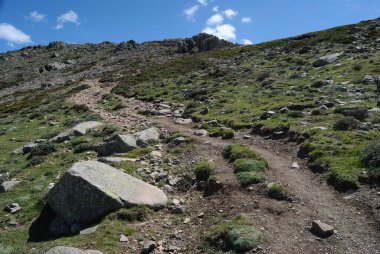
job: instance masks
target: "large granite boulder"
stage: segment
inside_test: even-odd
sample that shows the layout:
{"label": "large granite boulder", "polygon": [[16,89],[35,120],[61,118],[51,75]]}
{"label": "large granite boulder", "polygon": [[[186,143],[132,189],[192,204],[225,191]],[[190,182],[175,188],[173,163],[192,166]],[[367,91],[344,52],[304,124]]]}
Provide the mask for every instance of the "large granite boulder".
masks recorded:
{"label": "large granite boulder", "polygon": [[69,224],[86,224],[96,219],[122,207],[129,207],[135,205],[146,205],[152,208],[160,208],[166,205],[167,198],[163,191],[157,188],[108,165],[97,161],[84,161],[74,164],[72,168],[66,172],[60,180],[48,194],[48,203],[55,212]]}
{"label": "large granite boulder", "polygon": [[71,247],[62,246],[58,246],[52,248],[47,251],[42,253],[43,254],[102,254],[104,253],[96,250],[82,250],[77,248]]}
{"label": "large granite boulder", "polygon": [[51,142],[55,142],[60,143],[71,139],[76,136],[82,136],[84,135],[91,129],[97,128],[103,125],[101,122],[95,121],[87,121],[89,122],[84,122],[79,124],[68,130],[62,133],[61,133],[54,137],[50,139]]}

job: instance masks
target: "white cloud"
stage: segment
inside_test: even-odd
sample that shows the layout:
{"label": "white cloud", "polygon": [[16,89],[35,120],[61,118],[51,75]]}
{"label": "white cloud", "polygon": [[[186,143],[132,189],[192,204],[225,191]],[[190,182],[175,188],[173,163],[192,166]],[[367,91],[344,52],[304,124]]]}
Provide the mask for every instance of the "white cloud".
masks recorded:
{"label": "white cloud", "polygon": [[238,13],[238,12],[232,9],[228,9],[224,11],[223,10],[223,14],[228,18],[231,19],[237,15]]}
{"label": "white cloud", "polygon": [[40,22],[44,21],[44,20],[46,16],[47,15],[39,13],[36,11],[34,11],[30,13],[29,16],[25,17],[28,19],[34,22]]}
{"label": "white cloud", "polygon": [[246,23],[251,23],[252,21],[251,17],[243,17],[241,20],[241,22]]}
{"label": "white cloud", "polygon": [[190,20],[194,21],[194,18],[195,14],[198,10],[200,6],[199,5],[195,5],[191,7],[187,9],[186,9],[183,11],[187,19]]}
{"label": "white cloud", "polygon": [[21,44],[32,43],[31,38],[31,37],[15,27],[13,25],[5,23],[1,23],[0,26],[0,39],[7,41],[7,45],[14,47],[14,44]]}
{"label": "white cloud", "polygon": [[212,10],[215,12],[219,12],[219,6],[215,6],[215,8],[214,6]]}
{"label": "white cloud", "polygon": [[251,40],[245,39],[243,39],[242,42],[243,45],[252,45],[253,44]]}
{"label": "white cloud", "polygon": [[217,26],[222,24],[224,20],[223,16],[220,14],[215,14],[209,18],[206,23],[208,27],[209,26]]}
{"label": "white cloud", "polygon": [[57,17],[57,24],[55,28],[57,29],[61,29],[63,28],[65,23],[75,23],[76,25],[80,25],[78,14],[71,10],[68,12]]}
{"label": "white cloud", "polygon": [[215,27],[207,27],[202,31],[205,33],[210,34],[216,36],[221,39],[228,40],[235,40],[236,38],[236,31],[235,27],[229,24],[222,24],[224,25],[219,25]]}
{"label": "white cloud", "polygon": [[197,0],[198,3],[204,6],[207,6],[208,4],[207,0]]}

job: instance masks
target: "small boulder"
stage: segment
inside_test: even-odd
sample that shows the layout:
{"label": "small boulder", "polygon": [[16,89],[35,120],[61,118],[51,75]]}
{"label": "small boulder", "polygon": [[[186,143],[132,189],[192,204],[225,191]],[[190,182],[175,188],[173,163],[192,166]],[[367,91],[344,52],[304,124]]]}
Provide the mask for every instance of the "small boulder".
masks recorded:
{"label": "small boulder", "polygon": [[160,134],[156,127],[152,127],[150,128],[136,133],[137,145],[142,147],[146,147],[148,143],[154,141],[158,141],[160,138]]}
{"label": "small boulder", "polygon": [[192,119],[187,119],[179,118],[175,120],[176,125],[177,124],[181,124],[183,125],[192,123]]}
{"label": "small boulder", "polygon": [[95,121],[88,121],[79,124],[72,128],[73,131],[75,136],[81,136],[86,135],[86,134],[90,129],[94,129],[99,127],[103,125],[101,122]]}
{"label": "small boulder", "polygon": [[20,183],[22,181],[14,180],[9,180],[11,181],[6,181],[1,184],[0,187],[0,193],[2,193],[10,190],[16,185]]}
{"label": "small boulder", "polygon": [[12,203],[7,205],[6,205],[4,209],[5,212],[8,212],[12,214],[16,213],[22,209],[18,203]]}
{"label": "small boulder", "polygon": [[319,220],[314,220],[313,222],[312,220],[311,231],[312,233],[319,237],[321,237],[325,238],[331,236],[334,232],[334,228],[329,225],[324,223]]}
{"label": "small boulder", "polygon": [[179,145],[187,143],[187,139],[183,137],[178,137],[176,138],[172,141],[174,145],[178,146]]}
{"label": "small boulder", "polygon": [[194,131],[194,135],[199,136],[206,136],[210,133],[206,130],[202,129],[198,130],[196,130]]}
{"label": "small boulder", "polygon": [[134,136],[130,135],[120,135],[120,134],[112,137],[108,139],[103,143],[94,146],[94,150],[101,156],[107,156],[111,155],[115,153],[125,153],[131,150],[138,148],[137,143],[137,142]]}
{"label": "small boulder", "polygon": [[141,252],[143,254],[147,254],[152,252],[157,247],[156,242],[152,241],[149,241],[145,243],[144,244],[143,248]]}

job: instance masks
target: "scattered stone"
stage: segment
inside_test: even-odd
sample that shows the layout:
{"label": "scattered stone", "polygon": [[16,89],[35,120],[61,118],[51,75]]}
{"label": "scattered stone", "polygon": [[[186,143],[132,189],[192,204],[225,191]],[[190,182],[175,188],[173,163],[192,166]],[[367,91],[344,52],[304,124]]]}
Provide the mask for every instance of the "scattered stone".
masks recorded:
{"label": "scattered stone", "polygon": [[4,181],[0,186],[0,193],[2,193],[10,190],[15,186],[21,182],[22,181],[15,180],[12,180],[8,181]]}
{"label": "scattered stone", "polygon": [[199,136],[206,136],[210,133],[206,130],[202,129],[198,130],[196,130],[194,131],[194,135]]}
{"label": "scattered stone", "polygon": [[199,218],[203,218],[204,217],[204,213],[202,212],[200,213],[199,213],[197,217]]}
{"label": "scattered stone", "polygon": [[159,151],[152,151],[149,155],[152,160],[160,160],[162,157],[162,153]]}
{"label": "scattered stone", "polygon": [[320,67],[324,66],[328,64],[330,64],[338,60],[338,58],[344,53],[333,53],[335,54],[326,55],[321,57],[316,60],[313,64],[314,67]]}
{"label": "scattered stone", "polygon": [[142,253],[143,254],[147,254],[152,252],[155,248],[156,249],[157,246],[155,241],[149,241],[144,244],[141,254]]}
{"label": "scattered stone", "polygon": [[42,253],[45,254],[102,254],[104,253],[96,250],[83,250],[76,248],[72,247],[60,246],[56,246],[58,247],[54,247],[45,252]]}
{"label": "scattered stone", "polygon": [[126,243],[124,242],[129,242],[129,239],[123,234],[121,234],[119,240],[121,242]]}
{"label": "scattered stone", "polygon": [[36,143],[31,143],[24,145],[22,148],[22,154],[25,154],[23,155],[30,153],[28,152],[32,152],[30,151],[39,144]]}
{"label": "scattered stone", "polygon": [[190,222],[190,218],[186,217],[188,218],[185,218],[184,222],[182,223],[187,224]]}
{"label": "scattered stone", "polygon": [[329,128],[326,127],[318,126],[314,127],[312,127],[311,130],[318,130],[325,131]]}
{"label": "scattered stone", "polygon": [[368,83],[366,84],[370,83],[374,83],[375,81],[374,77],[370,75],[366,75],[363,79],[362,82],[364,83]]}
{"label": "scattered stone", "polygon": [[293,162],[292,167],[291,165],[291,169],[299,169],[299,166],[297,162]]}
{"label": "scattered stone", "polygon": [[177,124],[181,124],[183,125],[192,123],[192,119],[187,119],[179,118],[175,120],[176,125]]}
{"label": "scattered stone", "polygon": [[123,207],[128,207],[132,205],[146,205],[153,208],[160,208],[166,205],[167,198],[163,191],[157,188],[110,166],[96,161],[83,161],[74,164],[72,168],[65,173],[61,179],[48,194],[48,203],[53,210],[69,224],[80,223],[86,224],[94,219]]}
{"label": "scattered stone", "polygon": [[79,234],[82,235],[88,235],[93,234],[97,231],[98,227],[98,225],[94,225],[96,226],[89,227],[82,230],[80,230]]}
{"label": "scattered stone", "polygon": [[314,220],[313,222],[312,220],[311,231],[312,233],[319,237],[323,237],[323,238],[331,236],[334,232],[334,228],[329,225],[324,223],[319,220]]}
{"label": "scattered stone", "polygon": [[183,137],[178,137],[176,138],[172,141],[174,145],[178,146],[179,145],[187,143],[187,139]]}
{"label": "scattered stone", "polygon": [[22,209],[19,205],[18,203],[12,203],[7,205],[6,205],[4,209],[4,211],[8,212],[12,214],[13,214],[21,210]]}

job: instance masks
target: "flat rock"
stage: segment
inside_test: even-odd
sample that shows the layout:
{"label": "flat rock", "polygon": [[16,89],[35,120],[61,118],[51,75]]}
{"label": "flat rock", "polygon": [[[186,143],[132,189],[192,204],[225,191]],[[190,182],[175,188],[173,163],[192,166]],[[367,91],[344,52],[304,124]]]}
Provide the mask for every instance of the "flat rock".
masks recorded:
{"label": "flat rock", "polygon": [[54,247],[45,252],[42,253],[45,254],[102,254],[104,253],[96,250],[83,250],[76,248],[72,247],[60,246],[56,246],[58,247]]}
{"label": "flat rock", "polygon": [[14,180],[9,180],[11,181],[6,181],[1,184],[0,187],[0,193],[2,193],[10,190],[16,185],[20,183],[22,181]]}
{"label": "flat rock", "polygon": [[59,134],[56,136],[50,139],[51,142],[55,142],[60,143],[69,140],[74,137],[77,136],[82,136],[86,134],[88,130],[93,129],[99,127],[103,125],[101,122],[93,121],[89,121],[87,122],[83,122],[64,132]]}
{"label": "flat rock", "polygon": [[103,123],[96,121],[88,121],[79,124],[72,128],[73,131],[75,136],[81,136],[86,135],[86,134],[89,130],[97,128],[103,125]]}
{"label": "flat rock", "polygon": [[146,205],[152,208],[161,208],[167,204],[167,198],[163,191],[157,188],[106,164],[95,161],[83,161],[74,164],[71,169],[67,171],[59,181],[48,194],[48,203],[53,210],[69,224],[80,223],[86,224],[95,219],[105,215],[122,207],[129,207],[135,205]]}
{"label": "flat rock", "polygon": [[293,162],[292,167],[291,165],[291,169],[299,169],[299,166],[297,162]]}
{"label": "flat rock", "polygon": [[311,232],[317,236],[322,237],[327,237],[331,236],[334,232],[334,228],[329,225],[324,223],[319,220],[314,220],[313,222],[312,220],[311,231]]}
{"label": "flat rock", "polygon": [[179,118],[175,120],[175,123],[178,124],[183,124],[183,125],[192,123],[192,119],[187,119]]}

